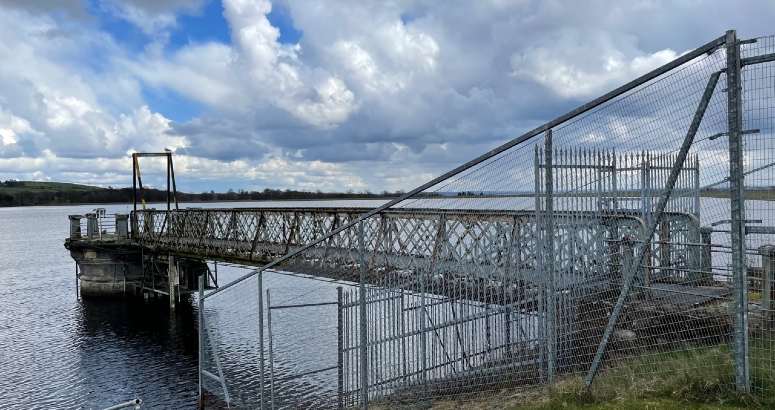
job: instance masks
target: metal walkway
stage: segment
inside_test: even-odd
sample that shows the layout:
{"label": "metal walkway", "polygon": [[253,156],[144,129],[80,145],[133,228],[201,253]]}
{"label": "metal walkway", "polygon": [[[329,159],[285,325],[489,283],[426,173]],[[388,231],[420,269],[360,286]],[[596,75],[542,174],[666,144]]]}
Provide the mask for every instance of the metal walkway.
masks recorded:
{"label": "metal walkway", "polygon": [[[542,231],[535,211],[502,211],[424,209],[388,210],[365,222],[363,236],[373,285],[389,277],[405,283],[405,288],[411,288],[421,273],[434,272],[434,280],[441,289],[463,285],[481,287],[483,297],[492,300],[488,293],[504,295],[503,283],[520,283],[521,291],[538,278]],[[155,252],[169,252],[179,255],[257,265],[269,263],[359,217],[366,209],[297,208],[291,209],[263,208],[235,209],[141,210],[132,213],[134,242]],[[572,212],[555,211],[554,217],[564,228],[556,232],[558,248],[554,250],[555,268],[562,279],[558,286],[576,287],[582,284],[594,284],[596,279],[617,281],[621,276],[621,268],[632,262],[635,244],[645,235],[646,223],[639,215],[622,213],[605,215],[597,212]],[[665,227],[657,244],[645,281],[668,271],[672,275],[693,275],[700,270],[700,244],[699,223],[693,215],[678,212],[664,214]],[[285,261],[282,270],[306,272],[311,264],[315,264],[319,276],[357,282],[359,273],[358,235],[356,230],[348,230],[325,241],[304,253],[304,257]]]}

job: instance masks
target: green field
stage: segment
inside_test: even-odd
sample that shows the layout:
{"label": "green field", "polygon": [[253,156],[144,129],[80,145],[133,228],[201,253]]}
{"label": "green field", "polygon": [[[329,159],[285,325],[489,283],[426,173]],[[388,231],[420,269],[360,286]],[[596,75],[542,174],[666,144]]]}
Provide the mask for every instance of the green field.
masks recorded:
{"label": "green field", "polygon": [[0,195],[17,195],[25,192],[36,193],[44,193],[60,191],[65,191],[86,192],[104,189],[100,187],[68,183],[54,182],[46,182],[18,181],[24,183],[24,186],[16,186],[12,187],[0,186]]}
{"label": "green field", "polygon": [[20,181],[8,181],[0,183],[0,206],[16,206],[57,204],[80,203],[80,199],[82,195],[106,190],[105,188],[68,183],[54,182]]}

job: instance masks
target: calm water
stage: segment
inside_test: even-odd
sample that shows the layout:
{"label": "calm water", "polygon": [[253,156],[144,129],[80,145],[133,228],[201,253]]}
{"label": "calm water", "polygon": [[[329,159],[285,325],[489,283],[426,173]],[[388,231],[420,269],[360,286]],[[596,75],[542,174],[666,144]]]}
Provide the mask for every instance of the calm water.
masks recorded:
{"label": "calm water", "polygon": [[[50,207],[0,208],[0,393],[0,408],[25,409],[85,408],[100,409],[138,397],[143,400],[143,409],[195,408],[197,401],[197,314],[192,300],[170,313],[167,303],[80,300],[76,298],[75,264],[62,244],[70,229],[67,215],[91,212],[95,205]],[[198,204],[205,207],[263,206],[375,206],[385,201],[331,201],[322,203],[307,202]],[[220,269],[222,283],[246,271],[240,269]],[[128,212],[127,205],[107,205],[108,213]]]}

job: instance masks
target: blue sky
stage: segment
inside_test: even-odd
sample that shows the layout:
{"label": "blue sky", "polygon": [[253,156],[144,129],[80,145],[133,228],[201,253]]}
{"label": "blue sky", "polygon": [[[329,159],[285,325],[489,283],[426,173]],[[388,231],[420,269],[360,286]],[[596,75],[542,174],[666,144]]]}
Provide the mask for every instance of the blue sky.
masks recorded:
{"label": "blue sky", "polygon": [[770,35],[775,3],[763,0],[750,0],[746,7],[719,0],[676,1],[558,0],[415,1],[251,0],[66,0],[50,1],[0,0],[0,149],[0,181],[8,178],[100,183],[115,186],[132,184],[125,160],[131,152],[174,149],[183,190],[287,188],[317,190],[408,190],[726,32],[737,27],[742,38]]}
{"label": "blue sky", "polygon": [[[216,42],[226,44],[231,44],[230,31],[227,20],[223,17],[223,6],[219,0],[207,0],[198,11],[177,15],[176,23],[167,33],[166,52],[171,53],[193,43]],[[140,52],[153,40],[153,36],[145,32],[141,28],[122,18],[113,14],[98,0],[89,0],[87,10],[95,19],[99,28],[113,37],[117,43],[131,51]],[[151,110],[165,113],[166,117],[177,122],[186,122],[201,115],[205,108],[204,106],[181,96],[174,91],[156,88],[145,88],[142,96]],[[304,33],[294,27],[290,11],[283,3],[273,4],[272,11],[266,16],[269,22],[280,30],[279,43],[292,45],[298,43]]]}

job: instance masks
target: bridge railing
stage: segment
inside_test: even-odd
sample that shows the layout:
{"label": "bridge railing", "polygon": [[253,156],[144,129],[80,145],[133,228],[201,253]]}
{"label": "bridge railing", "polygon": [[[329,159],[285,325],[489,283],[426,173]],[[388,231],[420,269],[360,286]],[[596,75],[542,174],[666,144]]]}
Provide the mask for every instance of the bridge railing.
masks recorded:
{"label": "bridge railing", "polygon": [[[475,279],[500,281],[517,274],[521,280],[534,281],[537,273],[536,256],[538,227],[535,210],[515,211],[427,209],[423,211],[396,209],[387,211],[365,222],[365,251],[371,264],[384,270],[386,274],[404,276],[410,283],[429,263],[453,280]],[[246,263],[269,263],[355,219],[367,211],[352,209],[200,209],[180,211],[152,210],[137,211],[132,215],[137,225],[131,236],[138,243],[151,248]],[[563,222],[557,234],[561,244],[573,243],[577,249],[561,246],[556,256],[559,271],[585,270],[591,278],[603,275],[605,270],[621,274],[619,265],[604,268],[599,257],[604,247],[625,246],[645,231],[646,223],[637,215],[558,211],[554,216]],[[690,214],[666,213],[647,265],[655,276],[673,277],[697,275],[700,270],[699,262],[700,242],[698,221]],[[349,230],[309,248],[306,261],[296,260],[294,265],[303,266],[318,262],[343,266],[356,266],[358,238]],[[358,273],[354,272],[347,279],[357,281]]]}

